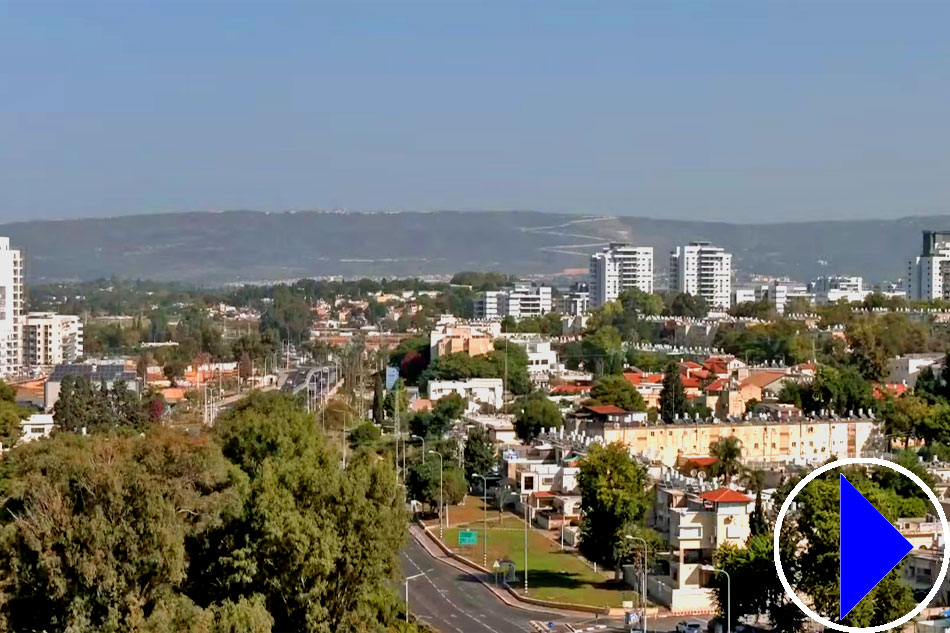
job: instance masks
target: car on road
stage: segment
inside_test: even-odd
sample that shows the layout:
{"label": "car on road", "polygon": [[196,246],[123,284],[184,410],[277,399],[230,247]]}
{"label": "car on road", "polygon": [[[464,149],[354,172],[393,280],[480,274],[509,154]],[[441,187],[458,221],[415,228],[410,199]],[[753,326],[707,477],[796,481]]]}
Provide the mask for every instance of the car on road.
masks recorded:
{"label": "car on road", "polygon": [[697,622],[692,622],[682,621],[677,624],[676,629],[676,633],[701,633],[702,629],[701,624]]}

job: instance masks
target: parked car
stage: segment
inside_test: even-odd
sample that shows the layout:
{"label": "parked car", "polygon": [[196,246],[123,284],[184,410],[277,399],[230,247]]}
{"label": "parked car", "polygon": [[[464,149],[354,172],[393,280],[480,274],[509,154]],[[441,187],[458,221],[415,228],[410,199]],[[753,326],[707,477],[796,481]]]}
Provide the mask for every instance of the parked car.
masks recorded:
{"label": "parked car", "polygon": [[677,624],[676,629],[677,633],[701,633],[702,629],[701,624],[697,622],[692,622],[682,621]]}

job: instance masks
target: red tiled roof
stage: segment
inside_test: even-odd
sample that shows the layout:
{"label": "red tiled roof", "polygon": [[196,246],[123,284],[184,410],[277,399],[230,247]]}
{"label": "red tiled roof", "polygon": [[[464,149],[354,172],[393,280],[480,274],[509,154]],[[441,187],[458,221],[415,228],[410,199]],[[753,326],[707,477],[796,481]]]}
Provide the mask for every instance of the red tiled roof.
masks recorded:
{"label": "red tiled roof", "polygon": [[562,385],[558,385],[551,389],[551,394],[567,394],[586,393],[591,390],[591,385],[564,384]]}
{"label": "red tiled roof", "polygon": [[687,461],[689,463],[695,464],[699,466],[710,466],[718,462],[718,458],[714,457],[703,456],[701,457],[696,457],[688,458]]}
{"label": "red tiled roof", "polygon": [[778,371],[760,371],[751,373],[748,377],[741,381],[741,385],[752,385],[761,388],[763,388],[789,375],[784,372]]}
{"label": "red tiled roof", "polygon": [[700,384],[700,380],[698,378],[690,377],[683,377],[681,381],[684,388],[699,388]]}
{"label": "red tiled roof", "polygon": [[586,407],[588,410],[597,414],[603,415],[614,414],[624,414],[629,412],[614,405],[594,405]]}
{"label": "red tiled roof", "polygon": [[681,363],[681,366],[684,366],[690,369],[698,369],[702,367],[703,366],[693,361],[685,361]]}
{"label": "red tiled roof", "polygon": [[719,488],[719,489],[707,492],[700,495],[703,500],[718,503],[748,503],[754,500],[743,493],[727,488]]}
{"label": "red tiled roof", "polygon": [[718,392],[724,390],[727,386],[730,380],[726,378],[718,378],[706,387],[706,392],[711,393]]}
{"label": "red tiled roof", "polygon": [[554,492],[546,491],[535,491],[531,493],[531,497],[540,498],[548,498],[556,496]]}
{"label": "red tiled roof", "polygon": [[891,395],[899,397],[905,394],[909,389],[907,385],[902,383],[875,383],[873,386],[873,396],[877,399],[883,399],[885,391]]}

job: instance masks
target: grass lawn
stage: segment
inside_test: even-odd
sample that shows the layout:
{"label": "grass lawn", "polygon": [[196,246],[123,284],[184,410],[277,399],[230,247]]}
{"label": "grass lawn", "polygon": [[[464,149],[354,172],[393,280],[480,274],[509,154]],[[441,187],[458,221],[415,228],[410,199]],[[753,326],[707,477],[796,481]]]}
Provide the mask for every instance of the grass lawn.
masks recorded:
{"label": "grass lawn", "polygon": [[[528,574],[529,596],[541,599],[598,606],[620,607],[623,599],[636,600],[635,592],[621,582],[613,582],[613,574],[595,573],[593,569],[569,551],[560,551],[559,545],[532,528],[528,534]],[[488,511],[488,567],[496,560],[507,558],[514,562],[518,571],[518,582],[512,585],[519,591],[523,591],[524,543],[524,523],[517,517],[505,512],[499,521],[498,511]],[[445,530],[444,541],[453,550],[478,564],[482,564],[484,536],[480,498],[475,502],[469,497],[465,515],[459,515],[459,519],[473,515],[478,518],[465,525],[458,525],[450,510],[451,528]],[[459,528],[475,530],[478,534],[478,545],[459,547],[458,542]]]}

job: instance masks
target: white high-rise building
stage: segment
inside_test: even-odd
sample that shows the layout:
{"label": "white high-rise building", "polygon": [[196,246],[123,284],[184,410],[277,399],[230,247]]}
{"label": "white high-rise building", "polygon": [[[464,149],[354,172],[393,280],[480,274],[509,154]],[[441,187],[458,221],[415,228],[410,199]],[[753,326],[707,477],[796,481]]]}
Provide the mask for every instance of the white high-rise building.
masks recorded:
{"label": "white high-rise building", "polygon": [[702,297],[710,309],[724,311],[730,309],[731,295],[732,255],[721,248],[713,246],[706,242],[697,241],[681,247],[676,247],[670,254],[670,281],[671,289],[680,292]]}
{"label": "white high-rise building", "polygon": [[654,281],[653,248],[632,246],[626,243],[611,243],[609,247],[591,256],[590,263],[590,306],[596,308],[616,299],[623,291],[635,288],[647,293],[653,293]]}
{"label": "white high-rise building", "polygon": [[927,301],[946,298],[950,289],[945,287],[944,279],[950,271],[950,231],[923,231],[923,242],[921,254],[911,259],[908,263],[906,290],[908,299]]}
{"label": "white high-rise building", "polygon": [[61,364],[74,362],[83,355],[83,326],[79,317],[74,315],[61,315],[53,313],[31,312],[26,316],[24,363],[30,367],[46,368]]}
{"label": "white high-rise building", "polygon": [[0,375],[7,376],[15,375],[21,370],[23,362],[23,312],[24,300],[23,261],[20,250],[11,249],[9,237],[0,237]]}

